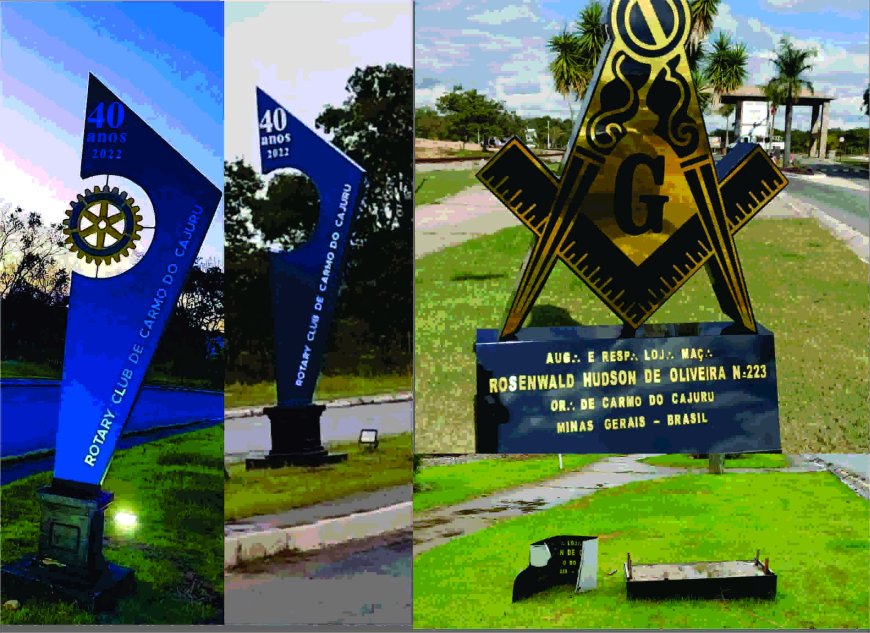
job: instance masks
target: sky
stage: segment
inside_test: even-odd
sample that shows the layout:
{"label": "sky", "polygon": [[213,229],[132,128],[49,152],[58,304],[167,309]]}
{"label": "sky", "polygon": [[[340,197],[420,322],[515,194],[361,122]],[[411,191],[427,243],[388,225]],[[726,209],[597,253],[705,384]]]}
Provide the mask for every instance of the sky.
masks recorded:
{"label": "sky", "polygon": [[[214,183],[223,189],[224,19],[222,2],[53,3],[4,3],[0,4],[0,190],[0,210],[19,205],[27,211],[38,211],[47,222],[61,222],[70,203],[85,187],[79,176],[88,76],[90,71]],[[199,256],[223,262],[223,207],[221,203]]]}
{"label": "sky", "polygon": [[[418,0],[415,18],[416,107],[434,104],[438,96],[460,83],[464,89],[475,89],[501,101],[523,116],[548,115],[569,118],[567,100],[554,91],[548,65],[552,56],[545,50],[548,39],[573,23],[588,0]],[[868,41],[869,0],[722,0],[712,36],[720,29],[748,46],[748,85],[764,83],[773,76],[772,52],[783,35],[789,35],[798,47],[815,47],[819,53],[809,76],[817,94],[832,95],[830,127],[850,128],[868,125],[861,109],[862,95],[868,81],[870,48]],[[808,130],[811,108],[795,108],[794,125],[799,129]],[[724,126],[724,119],[717,115],[707,115],[707,128]]]}
{"label": "sky", "polygon": [[348,96],[345,85],[356,67],[393,63],[411,67],[413,63],[413,9],[410,0],[394,0],[375,2],[369,0],[336,2],[306,1],[261,3],[249,2],[229,2],[226,6],[226,156],[228,161],[239,157],[260,170],[255,88],[260,87],[302,121],[313,128],[316,119],[326,104],[340,106]]}

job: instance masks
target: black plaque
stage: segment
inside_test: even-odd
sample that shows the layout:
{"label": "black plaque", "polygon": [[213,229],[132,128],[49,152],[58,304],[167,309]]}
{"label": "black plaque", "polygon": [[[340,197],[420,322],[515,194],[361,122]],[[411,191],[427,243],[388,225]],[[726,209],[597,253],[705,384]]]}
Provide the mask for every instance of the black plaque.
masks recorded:
{"label": "black plaque", "polygon": [[597,536],[555,536],[533,543],[530,547],[530,565],[515,578],[513,589],[513,602],[522,600],[540,592],[559,585],[573,585],[576,592],[585,591],[595,588],[597,572]]}
{"label": "black plaque", "polygon": [[475,405],[477,453],[636,453],[641,452],[686,453],[780,451],[780,442],[773,333],[760,326],[758,334],[723,334],[729,323],[703,323],[680,325],[648,325],[638,330],[633,338],[620,338],[619,326],[524,328],[513,341],[500,341],[496,330],[479,330],[477,342],[477,391]]}

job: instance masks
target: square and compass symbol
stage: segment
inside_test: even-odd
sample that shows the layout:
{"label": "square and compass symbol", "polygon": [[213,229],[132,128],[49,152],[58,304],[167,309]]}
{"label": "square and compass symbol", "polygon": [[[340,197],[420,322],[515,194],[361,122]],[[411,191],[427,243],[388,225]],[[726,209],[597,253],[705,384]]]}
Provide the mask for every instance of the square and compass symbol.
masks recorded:
{"label": "square and compass symbol", "polygon": [[478,178],[536,236],[501,335],[507,338],[518,331],[559,259],[631,328],[637,329],[702,266],[706,266],[721,307],[746,332],[758,331],[733,236],[788,184],[786,179],[758,144],[741,144],[715,165],[684,47],[691,27],[687,0],[613,0],[609,12],[609,38],[587,93],[560,177],[555,175],[518,139],[512,139],[479,171]]}

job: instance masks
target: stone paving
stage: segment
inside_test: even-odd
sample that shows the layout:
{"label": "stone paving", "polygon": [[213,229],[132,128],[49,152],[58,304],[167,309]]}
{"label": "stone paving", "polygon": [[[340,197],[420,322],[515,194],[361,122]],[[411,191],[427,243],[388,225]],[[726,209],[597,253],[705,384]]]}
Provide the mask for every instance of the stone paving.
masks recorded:
{"label": "stone paving", "polygon": [[[630,483],[679,475],[702,470],[655,466],[640,461],[651,455],[637,455],[608,457],[589,465],[578,471],[566,473],[555,478],[480,497],[458,504],[414,514],[414,556],[418,555],[458,537],[465,536],[486,528],[500,521],[551,508],[592,494],[599,490],[616,487]],[[800,456],[789,456],[790,465],[786,468],[770,469],[748,468],[727,468],[728,473],[793,472],[821,472],[826,469],[824,465],[814,463]]]}
{"label": "stone paving", "polygon": [[[511,213],[482,185],[474,185],[458,193],[431,204],[417,206],[415,210],[415,257],[418,258],[477,237],[494,233],[502,229],[521,225],[520,221]],[[784,191],[767,205],[759,215],[759,219],[788,218],[815,218],[836,237],[844,242],[864,261],[868,261],[868,238],[852,228],[822,212],[811,204],[798,199]]]}

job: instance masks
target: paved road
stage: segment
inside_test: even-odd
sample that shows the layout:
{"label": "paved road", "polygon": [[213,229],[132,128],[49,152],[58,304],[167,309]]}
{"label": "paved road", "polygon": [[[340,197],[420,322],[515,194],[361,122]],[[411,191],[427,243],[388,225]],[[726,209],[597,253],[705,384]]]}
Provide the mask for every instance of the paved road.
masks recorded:
{"label": "paved road", "polygon": [[809,456],[817,458],[844,469],[857,476],[861,477],[866,480],[870,479],[870,455],[864,454],[816,454]]}
{"label": "paved road", "polygon": [[412,620],[412,542],[410,529],[391,534],[352,542],[305,555],[289,554],[249,565],[242,571],[229,572],[225,577],[225,623],[231,625],[376,625],[394,627],[410,627]]}
{"label": "paved road", "polygon": [[792,196],[815,207],[840,221],[866,236],[870,235],[870,203],[867,198],[870,194],[870,186],[853,181],[854,186],[849,187],[833,184],[841,178],[812,178],[789,175],[789,184],[784,193],[786,197]]}
{"label": "paved road", "polygon": [[[383,403],[345,407],[327,407],[321,419],[321,437],[323,442],[333,442],[356,441],[362,428],[375,428],[382,435],[412,432],[413,401],[404,402]],[[234,459],[242,457],[252,451],[268,451],[271,447],[270,425],[267,416],[226,419],[225,424],[224,449],[225,455]]]}

